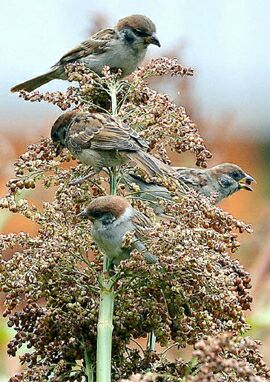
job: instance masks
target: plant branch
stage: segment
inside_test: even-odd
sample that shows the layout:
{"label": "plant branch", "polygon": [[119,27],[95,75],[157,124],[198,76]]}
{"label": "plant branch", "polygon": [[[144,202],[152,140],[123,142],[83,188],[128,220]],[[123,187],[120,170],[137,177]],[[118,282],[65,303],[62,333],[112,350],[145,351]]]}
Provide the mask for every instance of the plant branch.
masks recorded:
{"label": "plant branch", "polygon": [[[111,382],[111,369],[112,347],[113,316],[114,298],[115,294],[114,289],[114,285],[118,277],[117,273],[114,277],[108,277],[108,273],[111,263],[108,257],[104,256],[103,265],[103,273],[99,278],[101,290],[100,295],[100,302],[98,323],[97,330],[97,349],[96,374],[97,382]],[[112,108],[112,115],[117,115],[117,93],[119,88],[117,82],[115,82],[109,87],[110,91]],[[110,195],[116,195],[117,187],[117,169],[113,167],[109,168],[110,184]]]}
{"label": "plant branch", "polygon": [[116,195],[117,187],[117,170],[115,168],[111,168],[109,169],[110,183],[110,194],[112,195]]}
{"label": "plant branch", "polygon": [[142,352],[144,355],[144,349],[142,347],[139,343],[139,341],[138,343],[135,339],[131,338],[130,341],[135,343],[139,348]]}
{"label": "plant branch", "polygon": [[100,279],[101,286],[99,314],[97,330],[97,367],[96,365],[97,382],[111,382],[111,363],[112,341],[112,336],[113,326],[112,322],[113,318],[114,293],[113,288],[114,283],[112,283],[110,279],[106,279],[104,274]]}
{"label": "plant branch", "polygon": [[156,337],[153,330],[149,333],[148,332],[147,341],[147,351],[152,352],[155,350],[156,338]]}
{"label": "plant branch", "polygon": [[90,358],[86,348],[85,347],[84,353],[85,369],[88,382],[94,382],[93,365],[93,364]]}
{"label": "plant branch", "polygon": [[117,100],[118,86],[117,82],[113,82],[109,87],[111,98],[112,115],[117,115]]}

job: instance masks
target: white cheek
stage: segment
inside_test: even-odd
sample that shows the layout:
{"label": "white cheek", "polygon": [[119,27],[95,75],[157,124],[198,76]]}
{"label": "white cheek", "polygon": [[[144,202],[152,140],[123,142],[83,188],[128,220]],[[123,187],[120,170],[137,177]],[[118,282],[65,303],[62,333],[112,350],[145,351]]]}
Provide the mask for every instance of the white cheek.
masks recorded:
{"label": "white cheek", "polygon": [[134,214],[134,211],[132,207],[130,205],[121,216],[113,223],[114,227],[118,227],[116,226],[123,224],[127,224],[130,220]]}
{"label": "white cheek", "polygon": [[107,225],[103,225],[101,221],[97,220],[94,223],[92,230],[92,235],[97,245],[101,251],[111,258],[120,256],[123,252],[122,243],[123,237],[127,231],[133,231],[133,225],[131,219],[134,213],[133,207],[128,207],[120,218],[116,219],[112,224]]}
{"label": "white cheek", "polygon": [[99,231],[104,229],[104,227],[103,223],[99,220],[98,219],[94,221],[93,225],[92,230],[96,230]]}

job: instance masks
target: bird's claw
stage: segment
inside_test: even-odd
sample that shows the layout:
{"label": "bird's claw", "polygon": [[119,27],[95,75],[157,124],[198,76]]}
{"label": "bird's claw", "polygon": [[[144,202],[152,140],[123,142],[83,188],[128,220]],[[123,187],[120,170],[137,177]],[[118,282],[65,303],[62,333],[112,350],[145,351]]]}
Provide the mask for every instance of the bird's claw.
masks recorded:
{"label": "bird's claw", "polygon": [[96,173],[93,172],[91,172],[86,175],[82,177],[79,177],[75,179],[69,183],[69,186],[73,186],[82,184],[83,183],[90,178]]}

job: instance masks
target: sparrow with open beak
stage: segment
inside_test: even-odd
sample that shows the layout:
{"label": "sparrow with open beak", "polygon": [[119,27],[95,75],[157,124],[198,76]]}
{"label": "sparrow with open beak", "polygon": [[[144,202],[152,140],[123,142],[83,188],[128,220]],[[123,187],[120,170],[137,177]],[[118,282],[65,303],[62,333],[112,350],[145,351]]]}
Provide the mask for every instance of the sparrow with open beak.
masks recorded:
{"label": "sparrow with open beak", "polygon": [[114,71],[120,69],[123,77],[132,73],[144,59],[147,49],[151,43],[160,47],[160,43],[156,35],[156,28],[153,22],[145,16],[141,15],[132,15],[119,20],[115,28],[109,28],[101,30],[65,54],[52,68],[49,72],[14,86],[10,91],[15,92],[22,90],[32,91],[52,80],[57,79],[61,79],[66,80],[65,65],[72,63],[84,63],[88,69],[100,75],[104,66],[108,66]]}
{"label": "sparrow with open beak", "polygon": [[176,167],[174,168],[177,172],[179,178],[188,186],[208,197],[215,196],[216,203],[220,202],[223,199],[242,189],[252,191],[251,183],[256,181],[254,178],[244,172],[240,167],[235,164],[229,163],[223,163],[208,169],[197,169]]}
{"label": "sparrow with open beak", "polygon": [[[225,198],[242,189],[253,191],[251,183],[255,182],[254,178],[247,174],[237,165],[228,163],[224,163],[208,169],[202,169],[179,167],[173,167],[175,177],[187,186],[199,193],[207,197],[214,197],[216,204]],[[138,176],[131,172],[123,175],[123,179],[128,186],[132,183],[134,183],[142,190],[138,193],[146,200],[152,202],[156,202],[160,199],[171,199],[172,197],[171,193],[164,187],[153,182],[152,183],[148,183]],[[161,213],[160,208],[153,203],[153,206],[157,214]]]}
{"label": "sparrow with open beak", "polygon": [[107,114],[72,111],[63,114],[58,118],[52,127],[51,132],[51,137],[57,149],[58,154],[64,147],[68,148],[72,155],[78,159],[84,164],[92,167],[96,173],[100,172],[103,167],[110,168],[115,168],[131,161],[137,165],[150,177],[161,175],[165,172],[169,173],[171,171],[170,167],[145,151],[148,147],[147,142],[141,139],[137,133],[114,117]]}
{"label": "sparrow with open beak", "polygon": [[[93,200],[77,217],[85,219],[90,219],[93,224],[91,234],[99,249],[109,260],[112,265],[118,265],[120,261],[129,258],[131,251],[136,250],[144,252],[145,260],[149,263],[155,263],[157,260],[155,256],[147,252],[145,244],[147,237],[147,231],[153,227],[151,220],[139,211],[135,210],[125,198],[118,196],[102,196]],[[128,247],[123,247],[123,242],[124,236],[129,232],[133,233],[133,239]]]}

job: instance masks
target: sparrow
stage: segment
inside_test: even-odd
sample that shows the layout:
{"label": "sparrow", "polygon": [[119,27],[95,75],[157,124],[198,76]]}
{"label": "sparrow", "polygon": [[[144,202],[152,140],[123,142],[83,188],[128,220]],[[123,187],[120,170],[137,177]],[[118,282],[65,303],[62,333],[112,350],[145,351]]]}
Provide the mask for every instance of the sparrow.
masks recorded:
{"label": "sparrow", "polygon": [[67,76],[65,72],[65,65],[72,63],[84,63],[88,69],[100,75],[104,66],[108,66],[114,71],[120,69],[123,78],[132,73],[144,59],[147,49],[151,43],[160,47],[160,43],[156,35],[156,29],[155,25],[148,17],[141,15],[132,15],[119,20],[117,24],[114,28],[103,29],[99,31],[62,56],[62,58],[46,73],[12,87],[10,92],[16,92],[21,90],[32,91],[52,80],[57,79],[67,80]]}
{"label": "sparrow", "polygon": [[188,186],[207,197],[211,197],[214,196],[217,203],[238,191],[242,189],[252,191],[251,183],[256,181],[254,178],[246,173],[238,166],[232,163],[223,163],[208,169],[199,169],[180,167],[174,167],[178,175],[178,179],[183,181]]}
{"label": "sparrow", "polygon": [[137,165],[150,177],[161,175],[165,172],[170,172],[170,167],[153,156],[146,152],[148,146],[147,142],[140,138],[136,131],[109,114],[72,111],[69,111],[61,115],[55,122],[51,130],[51,137],[53,142],[56,147],[56,154],[58,155],[62,149],[66,147],[70,151],[74,157],[78,159],[84,164],[92,167],[96,173],[100,172],[104,167],[109,168],[115,168],[125,164],[129,161],[133,162]]}
{"label": "sparrow", "polygon": [[[208,169],[200,169],[181,167],[171,167],[174,172],[174,176],[180,181],[197,192],[207,197],[214,197],[215,205],[223,199],[242,189],[253,191],[251,184],[255,179],[243,171],[240,167],[235,164],[227,163],[223,163]],[[172,193],[167,190],[166,187],[160,185],[154,182],[148,183],[136,174],[130,172],[123,175],[124,182],[129,186],[134,182],[140,189],[139,195],[151,203],[156,213],[160,214],[159,208],[156,202],[160,199],[165,199],[172,200]]]}
{"label": "sparrow", "polygon": [[[100,251],[109,259],[111,266],[119,264],[121,260],[128,259],[132,250],[137,250],[144,253],[145,259],[148,263],[154,263],[158,261],[155,256],[146,251],[145,242],[147,238],[147,231],[153,227],[151,220],[141,212],[133,208],[126,198],[118,196],[107,195],[95,198],[77,217],[84,219],[91,219],[92,225],[91,234]],[[128,247],[123,246],[123,239],[128,232],[133,233],[133,238]]]}

